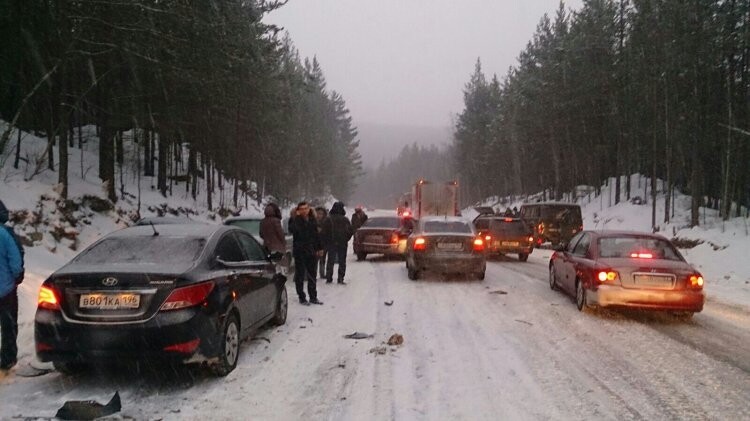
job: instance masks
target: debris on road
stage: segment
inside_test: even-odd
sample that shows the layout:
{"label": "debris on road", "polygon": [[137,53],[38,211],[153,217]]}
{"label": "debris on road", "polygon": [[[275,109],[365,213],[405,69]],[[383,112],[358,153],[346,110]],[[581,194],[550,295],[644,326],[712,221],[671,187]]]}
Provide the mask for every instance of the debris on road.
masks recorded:
{"label": "debris on road", "polygon": [[379,355],[385,355],[387,352],[387,347],[385,346],[378,346],[371,349],[370,349],[369,353],[373,353]]}
{"label": "debris on road", "polygon": [[387,344],[391,346],[395,346],[402,345],[404,341],[403,335],[399,334],[394,334],[388,339]]}
{"label": "debris on road", "polygon": [[48,374],[56,370],[52,368],[41,368],[35,367],[31,364],[27,364],[23,366],[19,366],[16,370],[16,375],[23,377],[36,377]]}
{"label": "debris on road", "polygon": [[502,290],[494,290],[496,291],[491,291],[490,294],[505,295],[509,294],[506,291]]}
{"label": "debris on road", "polygon": [[361,332],[354,332],[354,333],[342,336],[345,338],[350,339],[367,339],[372,338],[375,336],[373,334],[369,334]]}
{"label": "debris on road", "polygon": [[105,406],[93,400],[85,401],[67,401],[57,412],[55,417],[65,420],[91,420],[116,413],[121,410],[121,402],[119,392],[116,392],[110,401]]}
{"label": "debris on road", "polygon": [[268,342],[266,343],[271,343],[270,339],[269,339],[265,337],[255,337],[251,339],[251,341],[255,341],[262,340]]}
{"label": "debris on road", "polygon": [[383,303],[387,306],[392,306],[394,302],[393,300],[389,301],[387,301]]}
{"label": "debris on road", "polygon": [[519,319],[515,319],[516,323],[517,322],[526,324],[530,326],[533,326],[533,323],[523,320]]}

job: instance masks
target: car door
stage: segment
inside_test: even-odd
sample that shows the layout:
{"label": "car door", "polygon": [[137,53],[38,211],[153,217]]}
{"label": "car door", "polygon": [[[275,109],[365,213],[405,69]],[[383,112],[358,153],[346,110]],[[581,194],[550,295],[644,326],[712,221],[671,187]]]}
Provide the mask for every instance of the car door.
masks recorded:
{"label": "car door", "polygon": [[585,233],[577,243],[571,254],[571,265],[568,266],[572,269],[567,285],[567,289],[572,293],[575,293],[575,282],[579,275],[588,269],[589,266],[588,261],[588,252],[591,240],[591,234]]}
{"label": "car door", "polygon": [[247,260],[245,254],[232,231],[223,235],[218,242],[216,248],[216,257],[228,265],[221,269],[229,284],[230,292],[234,298],[241,317],[240,323],[242,327],[248,327],[254,319],[252,312],[252,307],[250,293],[251,281],[246,264]]}
{"label": "car door", "polygon": [[575,269],[572,254],[577,244],[583,235],[583,233],[580,233],[574,237],[564,250],[559,253],[559,258],[555,262],[555,272],[557,276],[558,285],[565,290],[568,291],[568,285],[571,281],[570,278],[575,275]]}
{"label": "car door", "polygon": [[275,311],[278,294],[276,286],[273,281],[276,271],[275,265],[269,261],[263,248],[252,236],[239,232],[237,235],[241,246],[247,257],[250,281],[250,291],[253,308],[252,312],[254,316],[253,323],[261,321],[270,315]]}

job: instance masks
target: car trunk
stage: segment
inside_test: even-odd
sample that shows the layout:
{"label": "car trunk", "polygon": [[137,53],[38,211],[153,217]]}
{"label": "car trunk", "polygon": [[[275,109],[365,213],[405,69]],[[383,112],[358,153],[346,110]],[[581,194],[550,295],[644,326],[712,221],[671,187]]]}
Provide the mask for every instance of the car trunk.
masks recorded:
{"label": "car trunk", "polygon": [[364,227],[357,230],[356,235],[357,242],[363,244],[392,244],[393,236],[397,230],[390,228],[366,228]]}
{"label": "car trunk", "polygon": [[653,259],[621,258],[610,258],[606,259],[601,259],[600,263],[617,271],[619,276],[621,285],[625,288],[634,289],[673,290],[685,289],[687,280],[693,272],[687,263],[669,260]]}
{"label": "car trunk", "polygon": [[425,251],[434,254],[444,254],[449,255],[453,254],[472,253],[473,249],[474,237],[463,234],[434,234],[425,236],[426,242],[426,246]]}
{"label": "car trunk", "polygon": [[149,320],[154,316],[176,285],[178,276],[176,273],[145,273],[141,265],[129,265],[125,267],[119,266],[110,270],[72,270],[57,274],[52,283],[61,298],[61,306],[65,316],[72,321],[85,323],[90,322],[131,323]]}

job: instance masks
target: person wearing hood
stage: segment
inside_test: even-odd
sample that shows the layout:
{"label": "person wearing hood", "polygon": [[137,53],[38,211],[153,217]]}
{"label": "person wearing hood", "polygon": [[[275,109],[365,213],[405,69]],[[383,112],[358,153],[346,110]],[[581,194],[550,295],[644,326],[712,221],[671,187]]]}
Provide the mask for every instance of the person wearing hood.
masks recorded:
{"label": "person wearing hood", "polygon": [[323,227],[321,234],[322,241],[327,251],[328,257],[328,261],[326,267],[326,283],[332,283],[333,279],[333,265],[338,262],[338,275],[337,279],[339,284],[345,284],[346,258],[348,247],[348,243],[354,232],[352,225],[346,217],[346,213],[343,202],[335,202],[332,207],[327,218],[324,220]]}
{"label": "person wearing hood", "polygon": [[[318,299],[316,284],[316,258],[321,256],[323,251],[314,215],[308,203],[303,201],[296,206],[296,215],[289,222],[289,229],[293,236],[293,251],[295,263],[295,269],[294,280],[299,300],[302,305],[316,304],[320,305],[324,303]],[[304,281],[307,281],[307,289],[310,298],[308,302],[304,290]]]}
{"label": "person wearing hood", "polygon": [[5,225],[9,218],[9,213],[4,204],[0,200],[0,370],[7,371],[17,363],[18,302],[17,287],[23,279],[23,267],[22,248],[11,228]]}
{"label": "person wearing hood", "polygon": [[263,241],[263,245],[265,246],[269,253],[277,252],[286,253],[286,240],[281,223],[281,212],[279,206],[274,203],[269,203],[264,210],[264,217],[260,224],[259,231],[259,235]]}
{"label": "person wearing hood", "polygon": [[368,215],[364,211],[362,206],[358,205],[355,209],[355,211],[351,218],[351,224],[354,230],[355,231],[359,229],[368,219]]}

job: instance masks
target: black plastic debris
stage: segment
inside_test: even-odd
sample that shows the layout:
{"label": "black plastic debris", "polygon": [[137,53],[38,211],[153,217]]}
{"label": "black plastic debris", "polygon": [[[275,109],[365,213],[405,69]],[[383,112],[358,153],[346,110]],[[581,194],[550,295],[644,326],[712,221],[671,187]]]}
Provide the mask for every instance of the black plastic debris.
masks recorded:
{"label": "black plastic debris", "polygon": [[373,338],[374,336],[373,334],[369,334],[361,332],[354,332],[354,333],[346,335],[344,335],[344,338],[351,339],[364,339]]}
{"label": "black plastic debris", "polygon": [[385,305],[388,306],[392,306],[394,302],[395,301],[392,300],[384,302]]}
{"label": "black plastic debris", "polygon": [[65,420],[92,420],[119,412],[121,409],[121,402],[119,392],[116,392],[110,401],[105,406],[93,400],[85,401],[67,401],[56,413],[57,418]]}

